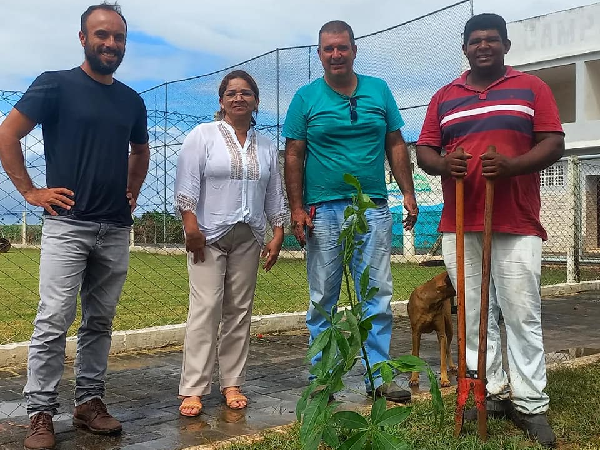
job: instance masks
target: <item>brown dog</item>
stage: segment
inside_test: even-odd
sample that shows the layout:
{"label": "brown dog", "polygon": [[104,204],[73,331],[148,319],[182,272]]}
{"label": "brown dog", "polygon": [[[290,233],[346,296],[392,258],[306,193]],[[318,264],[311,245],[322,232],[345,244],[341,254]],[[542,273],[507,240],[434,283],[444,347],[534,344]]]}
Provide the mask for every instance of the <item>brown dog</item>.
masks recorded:
{"label": "brown dog", "polygon": [[[451,316],[451,300],[456,294],[447,272],[443,272],[415,289],[411,294],[408,304],[408,313],[410,320],[412,332],[412,352],[413,356],[419,356],[420,339],[422,333],[436,332],[440,346],[441,360],[440,378],[442,387],[450,386],[447,370],[448,366],[451,371],[456,370],[451,354],[451,343],[453,335]],[[419,372],[413,372],[409,384],[417,387],[419,383]]]}

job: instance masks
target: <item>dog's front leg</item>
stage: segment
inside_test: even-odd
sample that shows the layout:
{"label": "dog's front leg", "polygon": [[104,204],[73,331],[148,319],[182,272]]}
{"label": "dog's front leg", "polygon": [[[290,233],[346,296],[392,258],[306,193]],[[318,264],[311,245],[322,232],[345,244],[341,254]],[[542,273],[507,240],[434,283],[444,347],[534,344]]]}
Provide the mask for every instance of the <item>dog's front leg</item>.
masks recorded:
{"label": "dog's front leg", "polygon": [[438,339],[440,347],[441,362],[440,369],[440,381],[441,387],[448,387],[451,385],[450,381],[448,377],[447,368],[447,353],[448,341],[445,333],[437,330]]}
{"label": "dog's front leg", "polygon": [[[421,335],[420,331],[413,331],[412,336],[412,355],[418,357],[419,357],[420,345]],[[410,386],[419,386],[419,372],[412,372],[411,377],[409,383]]]}

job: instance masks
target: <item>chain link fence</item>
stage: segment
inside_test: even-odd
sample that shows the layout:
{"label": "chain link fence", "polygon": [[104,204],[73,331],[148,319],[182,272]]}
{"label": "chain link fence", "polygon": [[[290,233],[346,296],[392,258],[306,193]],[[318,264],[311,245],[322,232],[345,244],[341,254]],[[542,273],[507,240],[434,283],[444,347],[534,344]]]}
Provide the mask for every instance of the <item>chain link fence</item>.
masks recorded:
{"label": "chain link fence", "polygon": [[[193,78],[165,83],[142,93],[148,112],[151,158],[149,173],[139,198],[131,236],[131,265],[114,324],[116,330],[133,329],[186,322],[188,289],[182,226],[174,214],[173,193],[176,159],[185,135],[198,123],[210,121],[219,107],[217,89],[224,75],[234,68],[249,71],[260,87],[260,109],[257,128],[283,146],[281,131],[288,105],[297,89],[324,74],[314,45],[276,50],[223,70]],[[471,14],[469,1],[463,1],[410,22],[357,39],[358,55],[355,63],[357,72],[380,77],[388,82],[406,122],[403,132],[407,142],[414,142],[418,135],[428,102],[435,91],[458,76],[462,67],[461,39],[462,27]],[[600,160],[571,158],[555,165],[542,174],[543,221],[551,237],[544,246],[543,285],[564,282],[597,277],[593,265],[599,256],[598,211]],[[11,243],[0,247],[0,270],[0,344],[27,340],[30,336],[38,301],[38,272],[42,211],[27,205],[2,170],[0,174],[0,238]],[[413,289],[443,269],[419,264],[440,257],[440,241],[437,231],[442,205],[440,181],[419,170],[414,163],[414,178],[421,214],[413,232],[405,232],[402,227],[402,197],[390,174],[388,186],[393,217],[393,252],[394,300],[407,299]],[[306,310],[308,300],[304,254],[292,235],[286,235],[281,258],[270,273],[259,270],[254,315]],[[23,140],[27,168],[37,186],[46,184],[41,130],[37,128]],[[22,95],[18,92],[0,91],[0,121]],[[79,318],[69,334],[74,335]]]}

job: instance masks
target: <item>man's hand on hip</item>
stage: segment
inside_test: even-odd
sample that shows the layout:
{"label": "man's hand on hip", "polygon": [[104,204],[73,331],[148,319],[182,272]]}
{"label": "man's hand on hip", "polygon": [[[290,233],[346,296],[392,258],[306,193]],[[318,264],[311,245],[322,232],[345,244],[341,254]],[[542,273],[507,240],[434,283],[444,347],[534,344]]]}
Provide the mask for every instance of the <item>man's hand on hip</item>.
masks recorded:
{"label": "man's hand on hip", "polygon": [[51,215],[56,216],[59,214],[51,207],[54,205],[69,210],[76,203],[70,197],[74,197],[74,193],[70,190],[65,188],[32,188],[24,193],[23,196],[28,203],[34,206],[41,206]]}

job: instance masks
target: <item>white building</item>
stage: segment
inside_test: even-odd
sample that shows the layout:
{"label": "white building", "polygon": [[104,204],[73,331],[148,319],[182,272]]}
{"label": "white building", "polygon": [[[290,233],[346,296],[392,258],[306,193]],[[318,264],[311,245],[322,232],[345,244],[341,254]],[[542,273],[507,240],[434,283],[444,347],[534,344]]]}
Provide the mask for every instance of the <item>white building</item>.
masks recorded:
{"label": "white building", "polygon": [[[600,3],[532,18],[508,24],[508,35],[513,44],[505,62],[518,70],[537,75],[549,85],[556,99],[565,134],[567,155],[581,155],[579,170],[576,165],[569,166],[566,160],[559,162],[542,173],[542,220],[550,236],[545,251],[564,253],[572,243],[569,235],[580,239],[580,245],[585,252],[597,252],[600,245],[600,90]],[[575,220],[569,223],[572,217],[581,217],[580,224]],[[575,195],[581,190],[582,196]]]}

